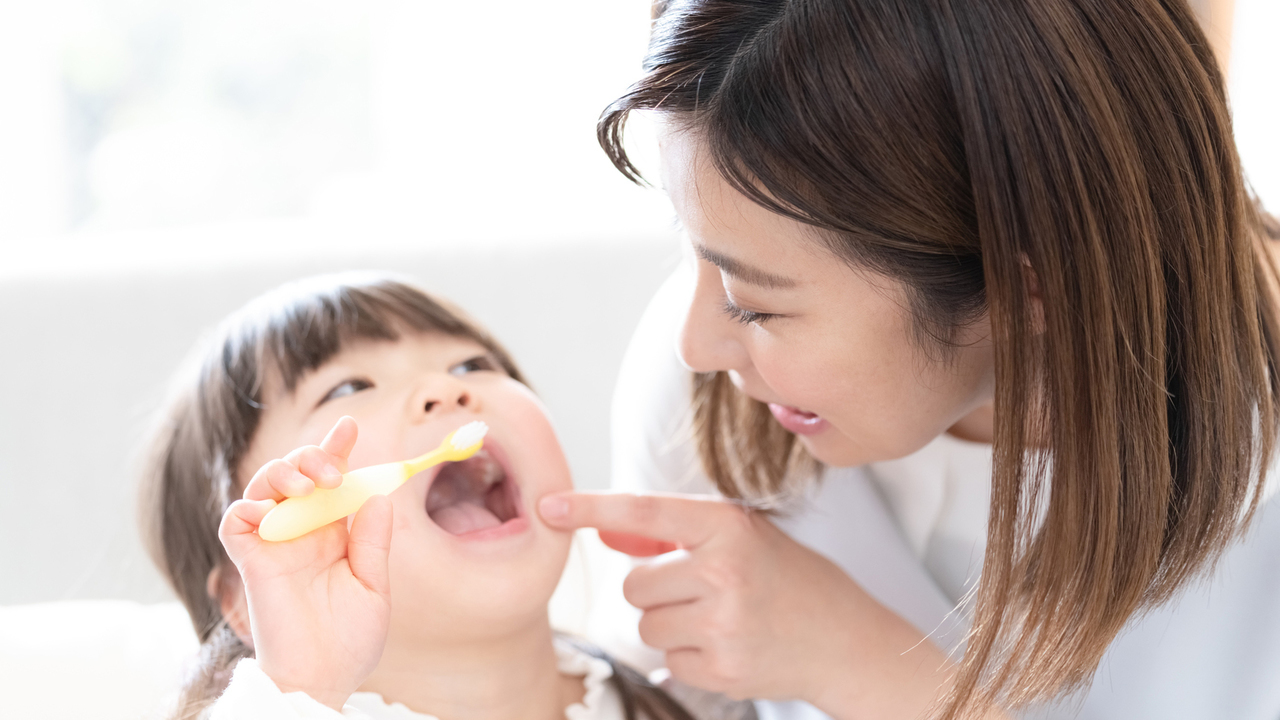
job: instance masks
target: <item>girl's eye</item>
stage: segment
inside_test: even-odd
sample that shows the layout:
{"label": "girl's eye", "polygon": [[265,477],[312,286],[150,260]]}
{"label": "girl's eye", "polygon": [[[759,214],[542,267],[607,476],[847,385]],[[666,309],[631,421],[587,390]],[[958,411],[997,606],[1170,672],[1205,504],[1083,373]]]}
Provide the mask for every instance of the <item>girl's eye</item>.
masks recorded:
{"label": "girl's eye", "polygon": [[744,325],[753,324],[760,325],[769,320],[779,316],[776,314],[755,312],[743,309],[734,304],[731,300],[726,299],[722,310],[730,317],[735,320]]}
{"label": "girl's eye", "polygon": [[452,366],[449,370],[450,374],[457,375],[464,375],[471,372],[484,371],[495,371],[499,368],[493,358],[487,355],[482,355],[471,358]]}
{"label": "girl's eye", "polygon": [[332,400],[354,394],[373,387],[373,384],[367,380],[360,378],[351,378],[343,381],[331,389],[320,401],[317,405],[318,406]]}

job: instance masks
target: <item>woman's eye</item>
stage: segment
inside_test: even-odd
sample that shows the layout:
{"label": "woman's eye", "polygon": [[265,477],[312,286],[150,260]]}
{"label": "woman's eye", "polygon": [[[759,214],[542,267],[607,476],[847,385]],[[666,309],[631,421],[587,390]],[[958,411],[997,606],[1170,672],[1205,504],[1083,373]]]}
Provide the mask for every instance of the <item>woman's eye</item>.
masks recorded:
{"label": "woman's eye", "polygon": [[334,387],[323,397],[317,405],[321,405],[329,401],[356,393],[373,387],[372,383],[364,379],[357,378],[345,380]]}
{"label": "woman's eye", "polygon": [[497,370],[497,363],[490,357],[486,355],[471,358],[452,366],[449,371],[452,375],[464,375],[471,372],[482,371],[493,371]]}
{"label": "woman's eye", "polygon": [[728,316],[744,325],[751,324],[759,325],[779,315],[768,313],[759,313],[743,309],[737,306],[731,301],[726,298],[723,308],[723,310]]}

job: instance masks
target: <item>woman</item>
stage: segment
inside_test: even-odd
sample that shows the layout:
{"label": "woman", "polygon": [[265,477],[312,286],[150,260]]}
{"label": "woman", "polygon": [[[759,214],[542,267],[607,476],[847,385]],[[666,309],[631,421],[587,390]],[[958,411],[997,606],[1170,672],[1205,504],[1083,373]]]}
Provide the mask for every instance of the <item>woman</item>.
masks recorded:
{"label": "woman", "polygon": [[[1279,414],[1276,276],[1263,215],[1247,194],[1234,148],[1221,75],[1192,14],[1181,0],[1112,1],[868,0],[694,1],[660,7],[644,78],[601,119],[601,143],[624,175],[640,179],[621,144],[624,121],[632,110],[654,110],[661,121],[662,181],[689,236],[695,270],[680,329],[679,358],[696,373],[689,401],[701,466],[722,495],[748,503],[684,497],[557,495],[542,500],[542,516],[564,528],[598,527],[608,543],[638,555],[682,547],[686,552],[632,571],[625,596],[644,612],[639,631],[680,681],[733,696],[805,702],[757,705],[764,715],[857,717],[996,716],[1085,688],[1088,717],[1133,717],[1172,700],[1178,716],[1275,717],[1280,711],[1280,612],[1274,599],[1280,531],[1261,514]],[[672,429],[664,420],[661,346],[662,300],[637,339],[619,407],[646,416],[652,438]],[[669,434],[635,465],[645,487],[679,489],[689,468],[667,467]],[[1181,595],[1220,562],[1231,572],[1213,576],[1211,609]],[[945,609],[972,589],[974,602],[937,633]],[[761,500],[790,511],[775,520],[743,508]],[[806,484],[814,460],[828,468],[819,485]],[[647,409],[626,403],[631,391],[646,397]],[[1107,679],[1089,684],[1105,655]],[[965,509],[988,503],[989,518]]]}

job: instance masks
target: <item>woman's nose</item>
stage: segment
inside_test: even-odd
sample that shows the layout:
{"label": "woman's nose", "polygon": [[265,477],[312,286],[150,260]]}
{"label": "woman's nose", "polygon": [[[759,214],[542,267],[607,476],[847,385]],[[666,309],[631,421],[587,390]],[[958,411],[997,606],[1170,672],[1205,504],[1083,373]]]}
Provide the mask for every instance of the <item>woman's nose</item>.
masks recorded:
{"label": "woman's nose", "polygon": [[751,362],[738,337],[740,327],[723,312],[725,297],[719,270],[706,261],[697,261],[696,283],[680,334],[679,353],[682,361],[690,370],[701,373],[728,370],[743,370]]}
{"label": "woman's nose", "polygon": [[451,375],[433,377],[425,382],[413,401],[410,412],[424,417],[445,414],[458,409],[474,412],[480,412],[480,401],[477,395],[466,386],[463,382]]}

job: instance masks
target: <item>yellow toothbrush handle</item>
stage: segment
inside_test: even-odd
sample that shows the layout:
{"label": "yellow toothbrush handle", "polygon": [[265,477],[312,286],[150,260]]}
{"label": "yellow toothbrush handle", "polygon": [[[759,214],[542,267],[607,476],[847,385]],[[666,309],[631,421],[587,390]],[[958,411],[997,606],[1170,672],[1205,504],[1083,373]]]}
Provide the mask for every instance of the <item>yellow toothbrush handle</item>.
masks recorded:
{"label": "yellow toothbrush handle", "polygon": [[259,526],[258,533],[262,539],[275,542],[290,540],[353,514],[374,494],[386,494],[398,487],[410,476],[402,462],[358,469],[344,475],[342,485],[332,489],[317,488],[310,495],[288,498],[282,501],[265,516]]}
{"label": "yellow toothbrush handle", "polygon": [[456,449],[451,445],[456,431],[445,438],[440,447],[412,460],[367,467],[344,474],[342,485],[332,489],[316,488],[310,495],[288,498],[282,501],[265,515],[257,531],[262,539],[275,542],[290,540],[353,514],[373,495],[390,493],[415,474],[442,462],[463,460],[472,456],[481,449],[483,442],[479,441],[466,448]]}

